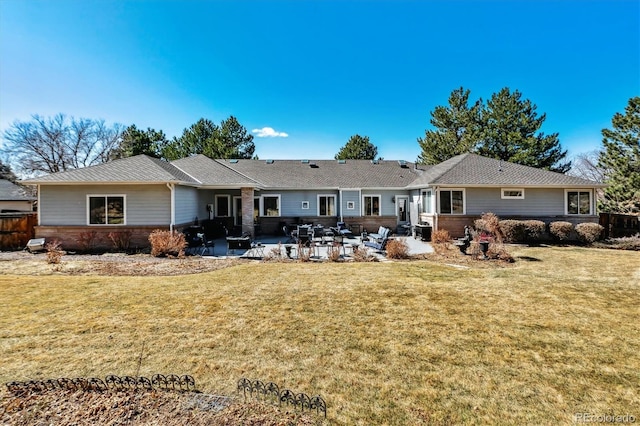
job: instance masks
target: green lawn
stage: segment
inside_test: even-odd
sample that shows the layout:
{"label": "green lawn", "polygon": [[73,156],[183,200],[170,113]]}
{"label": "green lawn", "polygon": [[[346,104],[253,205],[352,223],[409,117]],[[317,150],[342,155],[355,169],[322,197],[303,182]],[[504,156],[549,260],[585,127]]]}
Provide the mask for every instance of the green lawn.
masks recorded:
{"label": "green lawn", "polygon": [[0,276],[0,382],[61,377],[123,375],[183,374],[195,376],[200,391],[232,394],[240,377],[270,381],[299,392],[322,395],[327,403],[329,423],[346,425],[446,423],[457,424],[572,424],[576,413],[640,415],[640,253],[597,249],[541,247],[513,249],[516,263],[505,267],[472,266],[467,269],[426,261],[379,263],[249,263],[205,274],[173,277]]}

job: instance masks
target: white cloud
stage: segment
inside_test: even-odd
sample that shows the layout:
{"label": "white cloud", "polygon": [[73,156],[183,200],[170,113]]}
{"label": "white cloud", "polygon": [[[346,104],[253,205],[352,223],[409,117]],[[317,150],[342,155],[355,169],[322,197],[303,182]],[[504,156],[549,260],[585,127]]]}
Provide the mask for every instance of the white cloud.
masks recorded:
{"label": "white cloud", "polygon": [[278,132],[273,129],[274,128],[268,127],[264,127],[260,129],[253,129],[252,132],[256,134],[256,136],[261,138],[264,137],[283,137],[285,138],[289,136],[287,133],[283,132]]}

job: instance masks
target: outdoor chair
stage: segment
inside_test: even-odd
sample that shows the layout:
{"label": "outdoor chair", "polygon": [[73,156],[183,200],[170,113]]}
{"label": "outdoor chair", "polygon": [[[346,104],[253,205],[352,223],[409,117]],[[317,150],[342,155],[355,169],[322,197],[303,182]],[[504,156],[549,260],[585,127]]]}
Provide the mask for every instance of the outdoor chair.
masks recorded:
{"label": "outdoor chair", "polygon": [[353,235],[352,231],[348,228],[345,222],[337,222],[337,232],[343,236],[351,238]]}
{"label": "outdoor chair", "polygon": [[385,237],[379,240],[371,241],[365,241],[363,246],[375,249],[376,251],[383,252],[386,250],[386,246],[389,238],[387,233]]}
{"label": "outdoor chair", "polygon": [[311,238],[311,228],[308,226],[298,226],[297,228],[296,239],[299,244],[307,244],[310,242]]}
{"label": "outdoor chair", "polygon": [[379,243],[388,238],[390,234],[390,229],[382,226],[380,226],[377,233],[374,233],[368,234],[368,238],[370,241]]}

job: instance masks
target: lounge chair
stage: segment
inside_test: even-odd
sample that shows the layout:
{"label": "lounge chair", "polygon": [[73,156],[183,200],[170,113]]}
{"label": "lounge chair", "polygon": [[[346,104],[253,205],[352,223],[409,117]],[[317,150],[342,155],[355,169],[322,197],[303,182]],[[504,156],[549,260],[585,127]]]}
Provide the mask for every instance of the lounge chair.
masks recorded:
{"label": "lounge chair", "polygon": [[382,240],[387,239],[390,235],[390,229],[382,226],[380,226],[377,233],[372,233],[367,236],[369,240],[369,241],[376,242],[380,243]]}

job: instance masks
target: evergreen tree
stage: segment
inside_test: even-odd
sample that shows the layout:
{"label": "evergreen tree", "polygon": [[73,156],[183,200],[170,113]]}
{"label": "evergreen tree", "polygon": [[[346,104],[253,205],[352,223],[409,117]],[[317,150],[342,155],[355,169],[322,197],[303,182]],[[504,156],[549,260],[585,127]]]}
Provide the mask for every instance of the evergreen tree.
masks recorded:
{"label": "evergreen tree", "polygon": [[145,154],[156,158],[161,156],[161,150],[169,143],[164,132],[149,128],[145,131],[137,129],[136,125],[131,125],[123,132],[120,147],[116,155],[117,158],[131,157],[136,155]]}
{"label": "evergreen tree", "polygon": [[482,104],[481,100],[476,101],[473,105],[469,107],[469,99],[470,91],[461,87],[450,94],[448,106],[438,106],[431,113],[430,123],[434,126],[436,130],[425,130],[425,138],[418,138],[418,142],[422,150],[416,161],[417,163],[434,165],[460,154],[473,151],[478,140],[479,134],[479,121]]}
{"label": "evergreen tree", "polygon": [[356,134],[350,137],[350,138],[347,142],[334,157],[336,159],[360,159],[371,160],[375,159],[378,154],[377,147],[371,143],[369,137]]}
{"label": "evergreen tree", "polygon": [[598,165],[604,170],[605,181],[608,185],[605,189],[605,199],[600,206],[602,210],[614,213],[640,213],[640,97],[632,97],[625,108],[625,114],[616,113],[612,119],[612,129],[603,129],[603,147],[598,159]]}
{"label": "evergreen tree", "polygon": [[537,107],[528,100],[522,100],[520,92],[516,90],[512,94],[508,88],[504,88],[499,92],[493,94],[482,111],[481,118],[482,127],[481,138],[476,151],[480,155],[543,169],[565,173],[571,168],[571,162],[561,162],[567,156],[567,151],[561,149],[558,134],[545,135],[538,131],[546,118],[546,114],[538,115],[536,111]]}
{"label": "evergreen tree", "polygon": [[175,138],[162,149],[162,157],[168,160],[173,160],[186,157],[191,155],[202,154],[212,158],[252,158],[255,148],[252,135],[239,123],[235,117],[231,116],[218,126],[210,120],[202,118],[195,123],[189,128],[184,130],[180,138]]}
{"label": "evergreen tree", "polygon": [[17,177],[12,170],[10,165],[6,164],[0,160],[0,179],[8,180],[11,182],[16,183],[17,181]]}

